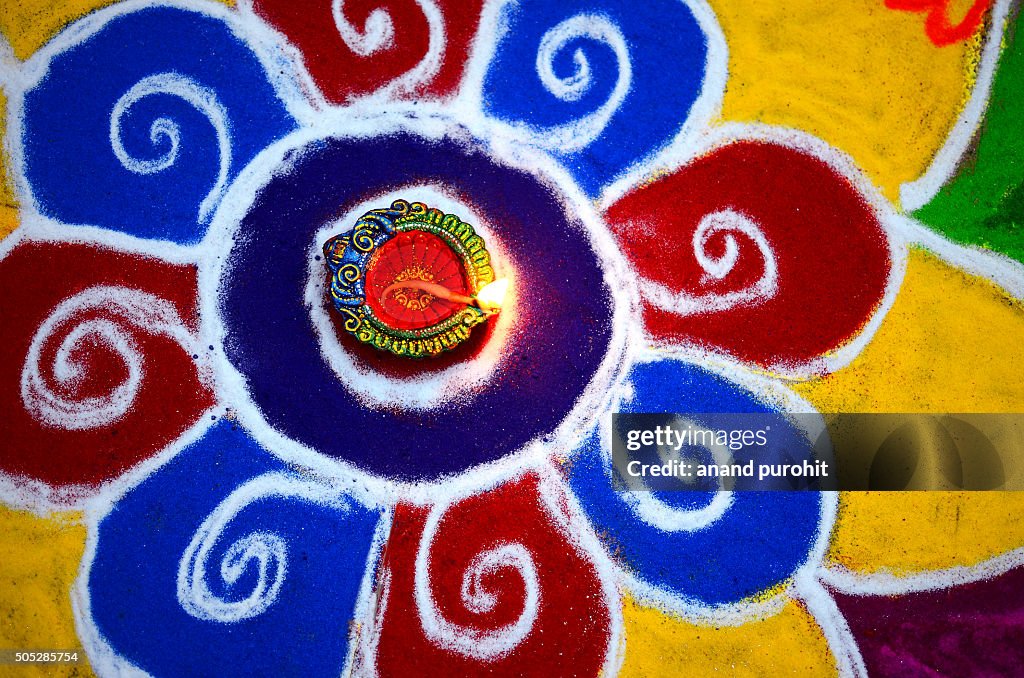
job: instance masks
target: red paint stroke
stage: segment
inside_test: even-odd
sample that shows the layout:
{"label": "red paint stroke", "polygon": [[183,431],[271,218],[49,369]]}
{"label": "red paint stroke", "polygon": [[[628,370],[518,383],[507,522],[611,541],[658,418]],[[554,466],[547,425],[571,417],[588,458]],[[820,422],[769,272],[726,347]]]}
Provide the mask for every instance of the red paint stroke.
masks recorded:
{"label": "red paint stroke", "polygon": [[[341,5],[344,18],[358,34],[363,35],[369,17],[375,12],[387,12],[393,31],[393,39],[389,46],[365,55],[357,54],[345,41],[335,23],[331,0],[313,0],[308,3],[291,0],[253,0],[254,12],[287,37],[301,52],[307,69],[327,100],[340,105],[357,96],[371,93],[415,68],[429,52],[429,22],[419,3],[412,0],[345,0]],[[444,24],[442,61],[435,75],[412,91],[401,95],[409,98],[442,97],[453,94],[463,76],[469,48],[476,34],[483,0],[435,0]]]}
{"label": "red paint stroke", "polygon": [[477,659],[440,646],[426,636],[419,617],[414,590],[414,565],[429,510],[404,504],[398,505],[378,578],[380,598],[376,668],[381,676],[447,676],[598,675],[604,663],[610,639],[611,617],[595,567],[572,541],[577,537],[564,531],[564,514],[556,522],[541,503],[537,477],[531,474],[493,490],[458,502],[443,515],[430,550],[431,564],[429,575],[434,599],[445,620],[485,633],[514,622],[523,611],[527,588],[519,571],[507,566],[482,576],[482,588],[497,597],[491,610],[476,612],[468,609],[462,595],[463,579],[475,557],[502,544],[524,545],[534,563],[539,581],[539,605],[536,619],[525,638],[504,655],[490,660]]}
{"label": "red paint stroke", "polygon": [[947,46],[970,38],[980,26],[985,15],[991,5],[991,0],[976,0],[958,23],[953,24],[949,14],[951,0],[885,0],[885,6],[890,9],[918,12],[928,12],[925,23],[925,32],[929,39],[938,47]]}
{"label": "red paint stroke", "polygon": [[[752,220],[765,237],[776,261],[778,288],[772,297],[730,307],[681,316],[645,301],[643,312],[648,331],[659,340],[703,345],[767,367],[803,364],[848,342],[869,319],[883,298],[891,265],[886,236],[875,213],[855,187],[826,163],[799,150],[765,142],[740,141],[710,152],[664,178],[633,190],[610,207],[605,216],[625,253],[642,277],[688,296],[722,295],[747,289],[765,274],[765,259],[753,239],[744,234],[732,233],[739,253],[732,270],[717,280],[697,262],[693,237],[703,216],[730,209]],[[724,259],[729,235],[721,231],[711,236],[704,249],[710,258]]]}
{"label": "red paint stroke", "polygon": [[[0,348],[0,441],[0,471],[16,476],[32,478],[54,486],[94,484],[111,479],[165,447],[187,429],[215,401],[211,389],[200,380],[193,358],[172,338],[132,327],[127,331],[143,357],[141,385],[130,410],[121,419],[91,429],[73,430],[43,424],[29,413],[22,398],[21,379],[32,339],[59,303],[93,286],[119,286],[148,293],[172,303],[191,334],[198,330],[196,269],[82,244],[21,243],[0,261]],[[74,353],[88,368],[73,392],[77,397],[102,396],[124,381],[128,373],[123,360],[107,346],[97,341],[86,341]],[[91,309],[62,322],[43,349],[41,362],[44,378],[52,375],[53,359],[58,346],[76,326],[89,319],[112,320],[121,328],[130,328],[101,309]]]}
{"label": "red paint stroke", "polygon": [[894,596],[833,594],[838,606],[853,633],[870,675],[911,677],[956,676],[1019,676],[1024,665],[1024,568],[1017,568],[992,579],[930,591]]}

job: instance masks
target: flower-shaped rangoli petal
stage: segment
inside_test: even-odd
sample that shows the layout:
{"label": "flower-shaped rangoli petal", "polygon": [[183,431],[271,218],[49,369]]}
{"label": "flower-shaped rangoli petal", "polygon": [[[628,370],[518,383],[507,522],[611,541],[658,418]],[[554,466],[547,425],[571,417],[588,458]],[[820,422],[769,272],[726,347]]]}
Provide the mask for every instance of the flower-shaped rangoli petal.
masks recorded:
{"label": "flower-shaped rangoli petal", "polygon": [[195,267],[167,263],[92,245],[14,240],[3,243],[10,249],[0,260],[0,288],[19,292],[0,298],[0,341],[6,349],[0,362],[0,407],[4,411],[0,471],[40,490],[60,502],[78,498],[80,486],[93,486],[113,479],[132,466],[158,452],[195,423],[215,401],[208,369],[210,348],[199,343]]}
{"label": "flower-shaped rangoli petal", "polygon": [[342,103],[359,96],[389,94],[400,97],[442,97],[452,94],[460,83],[480,17],[481,0],[403,0],[384,3],[346,0],[320,0],[298,3],[287,0],[250,0],[252,11],[286,36],[300,52],[304,65],[326,99],[334,103]]}
{"label": "flower-shaped rangoli petal", "polygon": [[[687,614],[700,615],[770,593],[807,563],[812,567],[820,560],[834,511],[834,498],[818,492],[687,491],[683,492],[617,492],[610,450],[609,416],[566,464],[569,486],[608,549],[628,575],[631,587],[643,598]],[[628,377],[627,393],[615,409],[621,412],[674,412],[712,415],[717,412],[767,413],[777,410],[762,396],[743,388],[724,377],[678,360],[661,358],[634,366]],[[805,434],[794,428],[785,432],[773,431],[773,437],[785,435],[791,450],[802,450],[805,459],[815,455]]]}
{"label": "flower-shaped rangoli petal", "polygon": [[76,608],[90,628],[85,640],[98,670],[113,672],[133,665],[153,675],[239,674],[310,675],[337,676],[344,672],[349,653],[346,640],[366,573],[377,557],[372,547],[382,511],[368,506],[363,491],[351,482],[343,491],[300,477],[260,447],[236,424],[222,421],[196,440],[185,443],[173,460],[126,492],[107,513],[94,516],[91,531],[94,541],[79,586]]}
{"label": "flower-shaped rangoli petal", "polygon": [[272,49],[260,34],[248,45],[237,30],[237,19],[211,6],[208,12],[165,6],[138,8],[103,10],[81,21],[49,43],[26,66],[25,91],[12,95],[12,132],[18,139],[24,203],[34,211],[67,224],[102,226],[136,236],[191,244],[200,240],[229,183],[256,153],[294,128],[295,120],[269,79],[261,59],[269,62]]}
{"label": "flower-shaped rangoli petal", "polygon": [[620,626],[618,597],[602,564],[592,557],[593,545],[584,525],[573,524],[565,511],[564,491],[553,477],[542,479],[532,472],[485,492],[428,508],[399,504],[378,579],[378,628],[374,629],[373,653],[363,658],[367,666],[375,666],[380,675],[403,675],[439,672],[450,675],[518,675],[528,666],[541,666],[548,675],[597,675],[615,661]]}
{"label": "flower-shaped rangoli petal", "polygon": [[776,136],[724,142],[670,174],[632,190],[609,207],[605,216],[640,275],[646,327],[656,340],[696,344],[786,373],[817,373],[843,365],[859,352],[891,302],[902,273],[902,253],[892,251],[885,224],[887,210],[861,192],[862,187],[846,176],[836,153],[821,149],[811,151],[801,139],[779,132]]}
{"label": "flower-shaped rangoli petal", "polygon": [[[495,32],[498,41],[491,50],[475,57],[481,61],[471,65],[467,86],[469,92],[480,99],[482,110],[524,143],[547,149],[558,157],[588,194],[597,196],[619,179],[630,184],[640,173],[640,167],[660,150],[683,145],[716,113],[725,84],[726,45],[714,17],[703,3],[666,0],[645,3],[589,2],[548,2],[533,0],[505,5],[487,15],[481,29]],[[658,26],[658,40],[651,40],[651,26]]]}

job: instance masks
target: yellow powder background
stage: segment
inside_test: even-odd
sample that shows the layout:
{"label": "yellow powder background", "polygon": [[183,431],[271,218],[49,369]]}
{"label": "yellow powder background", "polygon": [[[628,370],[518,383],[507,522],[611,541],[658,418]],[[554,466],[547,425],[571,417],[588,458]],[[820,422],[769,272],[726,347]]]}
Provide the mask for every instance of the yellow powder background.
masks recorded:
{"label": "yellow powder background", "polygon": [[[76,576],[85,545],[86,529],[81,523],[81,515],[76,513],[54,514],[45,520],[28,512],[0,507],[0,635],[0,648],[68,650],[82,648],[75,630],[69,593]],[[84,664],[59,667],[42,665],[0,667],[0,672],[18,676],[93,676],[86,659]]]}
{"label": "yellow powder background", "polygon": [[[16,57],[22,60],[27,59],[69,23],[97,9],[113,4],[116,0],[22,0],[18,2],[6,0],[0,8],[0,31],[9,42]],[[234,0],[218,0],[223,4],[234,5]]]}
{"label": "yellow powder background", "polygon": [[[821,412],[1020,412],[1024,403],[1024,352],[1024,308],[992,283],[958,270],[923,250],[911,250],[906,276],[893,306],[870,344],[848,367],[826,377],[793,386]],[[1024,492],[982,492],[960,493],[911,492],[903,493],[843,493],[829,557],[845,566],[862,571],[889,570],[902,573],[972,564],[1024,545]]]}
{"label": "yellow powder background", "polygon": [[[0,239],[5,237],[16,228],[18,221],[17,204],[11,184],[10,176],[7,169],[8,162],[6,152],[0,152]],[[7,99],[0,89],[0,137],[2,137],[6,128]]]}
{"label": "yellow powder background", "polygon": [[699,625],[664,613],[658,609],[644,606],[627,596],[624,601],[625,654],[621,674],[624,678],[671,675],[701,677],[720,675],[757,677],[787,675],[812,676],[836,676],[837,672],[834,659],[817,623],[801,604],[790,600],[779,613],[762,620],[752,621],[736,627]]}
{"label": "yellow powder background", "polygon": [[800,129],[818,136],[851,156],[893,203],[898,205],[898,186],[923,174],[960,114],[973,86],[980,41],[970,41],[937,49],[924,34],[924,14],[887,10],[881,0],[750,2],[746,0],[711,0],[729,48],[729,71],[722,115],[725,120],[773,124]]}

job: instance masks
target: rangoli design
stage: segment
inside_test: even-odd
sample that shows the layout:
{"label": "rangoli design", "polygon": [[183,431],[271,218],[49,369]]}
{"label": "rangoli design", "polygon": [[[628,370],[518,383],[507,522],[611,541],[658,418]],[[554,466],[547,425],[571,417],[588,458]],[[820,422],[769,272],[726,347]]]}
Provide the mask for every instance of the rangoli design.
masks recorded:
{"label": "rangoli design", "polygon": [[[628,494],[613,487],[607,438],[611,412],[1018,412],[1023,404],[1024,276],[1021,228],[1024,49],[1014,3],[877,1],[830,8],[814,2],[523,0],[518,2],[241,0],[236,7],[198,0],[49,3],[14,0],[0,12],[0,82],[6,107],[0,286],[0,507],[0,647],[80,647],[87,661],[75,670],[103,675],[575,675],[1008,675],[1022,670],[1024,497],[999,493],[707,492]],[[812,442],[796,427],[784,433],[810,458]]]}

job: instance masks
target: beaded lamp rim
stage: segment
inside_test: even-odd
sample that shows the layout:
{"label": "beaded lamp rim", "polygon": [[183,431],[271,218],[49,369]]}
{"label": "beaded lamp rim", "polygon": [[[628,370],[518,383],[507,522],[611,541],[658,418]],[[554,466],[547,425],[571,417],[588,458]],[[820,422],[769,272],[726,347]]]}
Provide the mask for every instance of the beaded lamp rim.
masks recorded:
{"label": "beaded lamp rim", "polygon": [[447,214],[424,203],[396,199],[389,208],[372,209],[359,218],[353,229],[328,239],[323,246],[325,261],[330,274],[330,294],[333,305],[344,319],[343,328],[360,341],[396,355],[415,358],[431,356],[453,349],[469,338],[472,328],[486,321],[490,314],[475,306],[468,306],[440,322],[423,328],[404,330],[392,327],[377,316],[366,300],[366,272],[376,253],[400,233],[417,231],[431,234],[441,239],[460,259],[472,297],[495,279],[490,256],[483,239],[472,226],[454,214]]}

